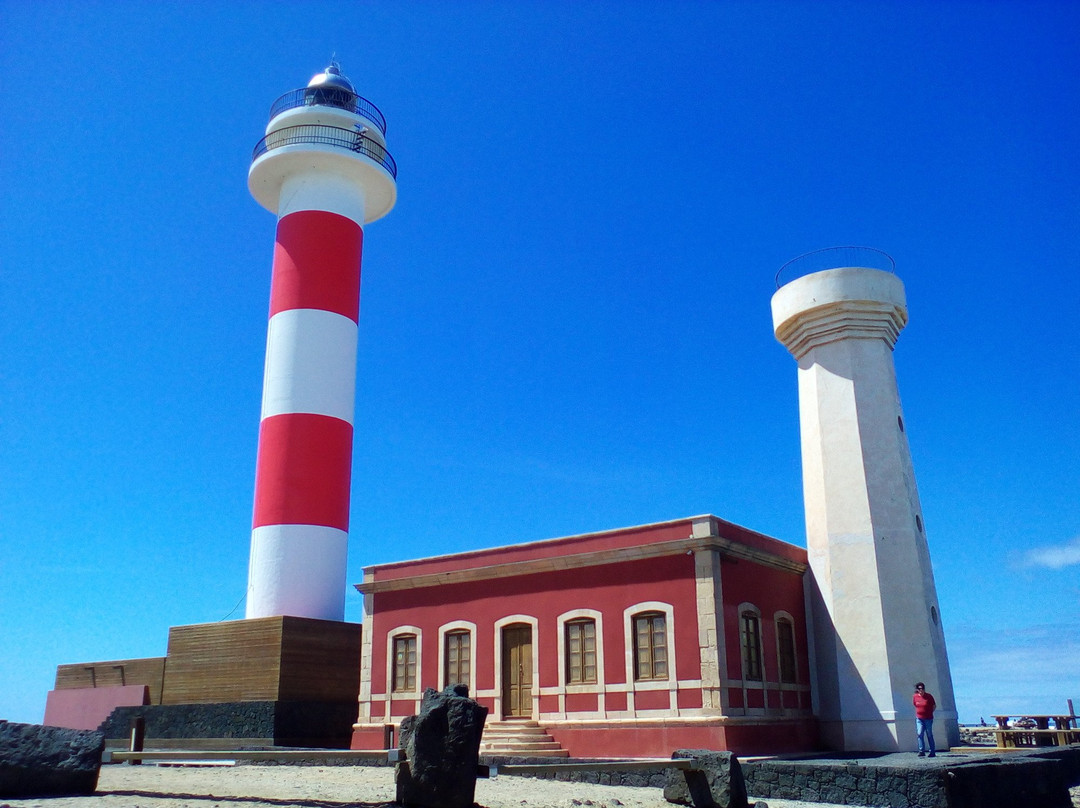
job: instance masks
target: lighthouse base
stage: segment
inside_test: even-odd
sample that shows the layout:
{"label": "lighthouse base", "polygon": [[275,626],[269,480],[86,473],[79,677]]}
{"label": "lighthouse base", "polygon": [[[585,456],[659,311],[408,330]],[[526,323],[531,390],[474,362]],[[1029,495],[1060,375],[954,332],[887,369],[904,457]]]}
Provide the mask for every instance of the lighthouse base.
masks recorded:
{"label": "lighthouse base", "polygon": [[[147,705],[117,707],[101,727],[114,745],[127,745],[132,718],[144,718],[146,747],[233,748],[256,746],[307,746],[321,748],[348,748],[358,712],[360,669],[361,625],[288,616],[171,627],[165,660],[125,660],[118,663],[95,663],[91,667],[115,674],[119,668],[119,685],[146,685],[151,696]],[[57,687],[85,685],[82,681],[58,676]],[[100,691],[105,676],[92,684]]]}
{"label": "lighthouse base", "polygon": [[361,624],[287,616],[279,616],[217,623],[174,627],[170,628],[161,705],[263,701],[302,702],[357,702],[359,693]]}

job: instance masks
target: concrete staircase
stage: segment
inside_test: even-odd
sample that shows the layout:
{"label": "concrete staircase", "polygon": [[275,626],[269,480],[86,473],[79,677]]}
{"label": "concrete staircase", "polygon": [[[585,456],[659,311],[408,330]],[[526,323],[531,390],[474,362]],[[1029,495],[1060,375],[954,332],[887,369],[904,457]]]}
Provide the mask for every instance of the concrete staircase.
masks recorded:
{"label": "concrete staircase", "polygon": [[568,757],[568,753],[537,722],[529,720],[486,722],[480,748],[480,755],[524,757]]}

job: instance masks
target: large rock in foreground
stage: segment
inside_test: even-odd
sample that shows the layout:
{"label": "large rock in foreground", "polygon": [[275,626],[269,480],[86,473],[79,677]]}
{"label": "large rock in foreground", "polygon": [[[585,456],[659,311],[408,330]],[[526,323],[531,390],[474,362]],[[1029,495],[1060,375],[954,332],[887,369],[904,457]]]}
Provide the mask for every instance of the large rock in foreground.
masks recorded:
{"label": "large rock in foreground", "polygon": [[467,686],[456,685],[439,692],[429,688],[425,690],[418,715],[405,718],[401,723],[399,747],[406,752],[406,760],[396,766],[396,803],[421,808],[469,808],[473,805],[481,738],[488,709],[469,698]]}
{"label": "large rock in foreground", "polygon": [[0,721],[0,798],[18,798],[52,796],[77,796],[93,794],[96,789],[104,746],[104,735],[97,732]]}
{"label": "large rock in foreground", "polygon": [[736,756],[730,752],[679,749],[672,753],[672,759],[688,758],[696,761],[698,770],[668,769],[664,797],[669,802],[701,808],[747,808],[748,802],[745,784],[740,764]]}

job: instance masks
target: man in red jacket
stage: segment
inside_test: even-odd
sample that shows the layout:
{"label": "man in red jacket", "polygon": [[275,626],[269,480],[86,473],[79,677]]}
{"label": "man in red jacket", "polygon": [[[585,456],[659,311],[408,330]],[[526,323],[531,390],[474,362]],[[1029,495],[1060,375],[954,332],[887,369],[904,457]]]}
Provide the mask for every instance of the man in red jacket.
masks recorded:
{"label": "man in red jacket", "polygon": [[925,750],[928,743],[930,758],[936,757],[935,744],[933,734],[933,716],[936,706],[935,698],[929,693],[925,691],[924,683],[920,682],[916,684],[913,699],[913,704],[915,708],[919,751],[918,756],[922,757],[927,754]]}

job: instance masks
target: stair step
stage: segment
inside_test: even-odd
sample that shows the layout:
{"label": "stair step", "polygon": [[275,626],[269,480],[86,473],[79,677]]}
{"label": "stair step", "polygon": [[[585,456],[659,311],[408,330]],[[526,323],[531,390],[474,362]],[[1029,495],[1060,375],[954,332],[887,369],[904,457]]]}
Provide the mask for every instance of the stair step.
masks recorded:
{"label": "stair step", "polygon": [[569,753],[560,746],[537,721],[529,720],[512,720],[487,723],[484,730],[480,751],[484,754],[507,756],[536,757],[568,757]]}
{"label": "stair step", "polygon": [[550,750],[488,750],[481,747],[480,752],[481,755],[504,757],[548,758],[568,758],[569,754],[565,749]]}
{"label": "stair step", "polygon": [[510,754],[528,754],[544,752],[561,752],[561,747],[557,745],[529,746],[505,745],[496,744],[482,746],[481,750],[489,753]]}

